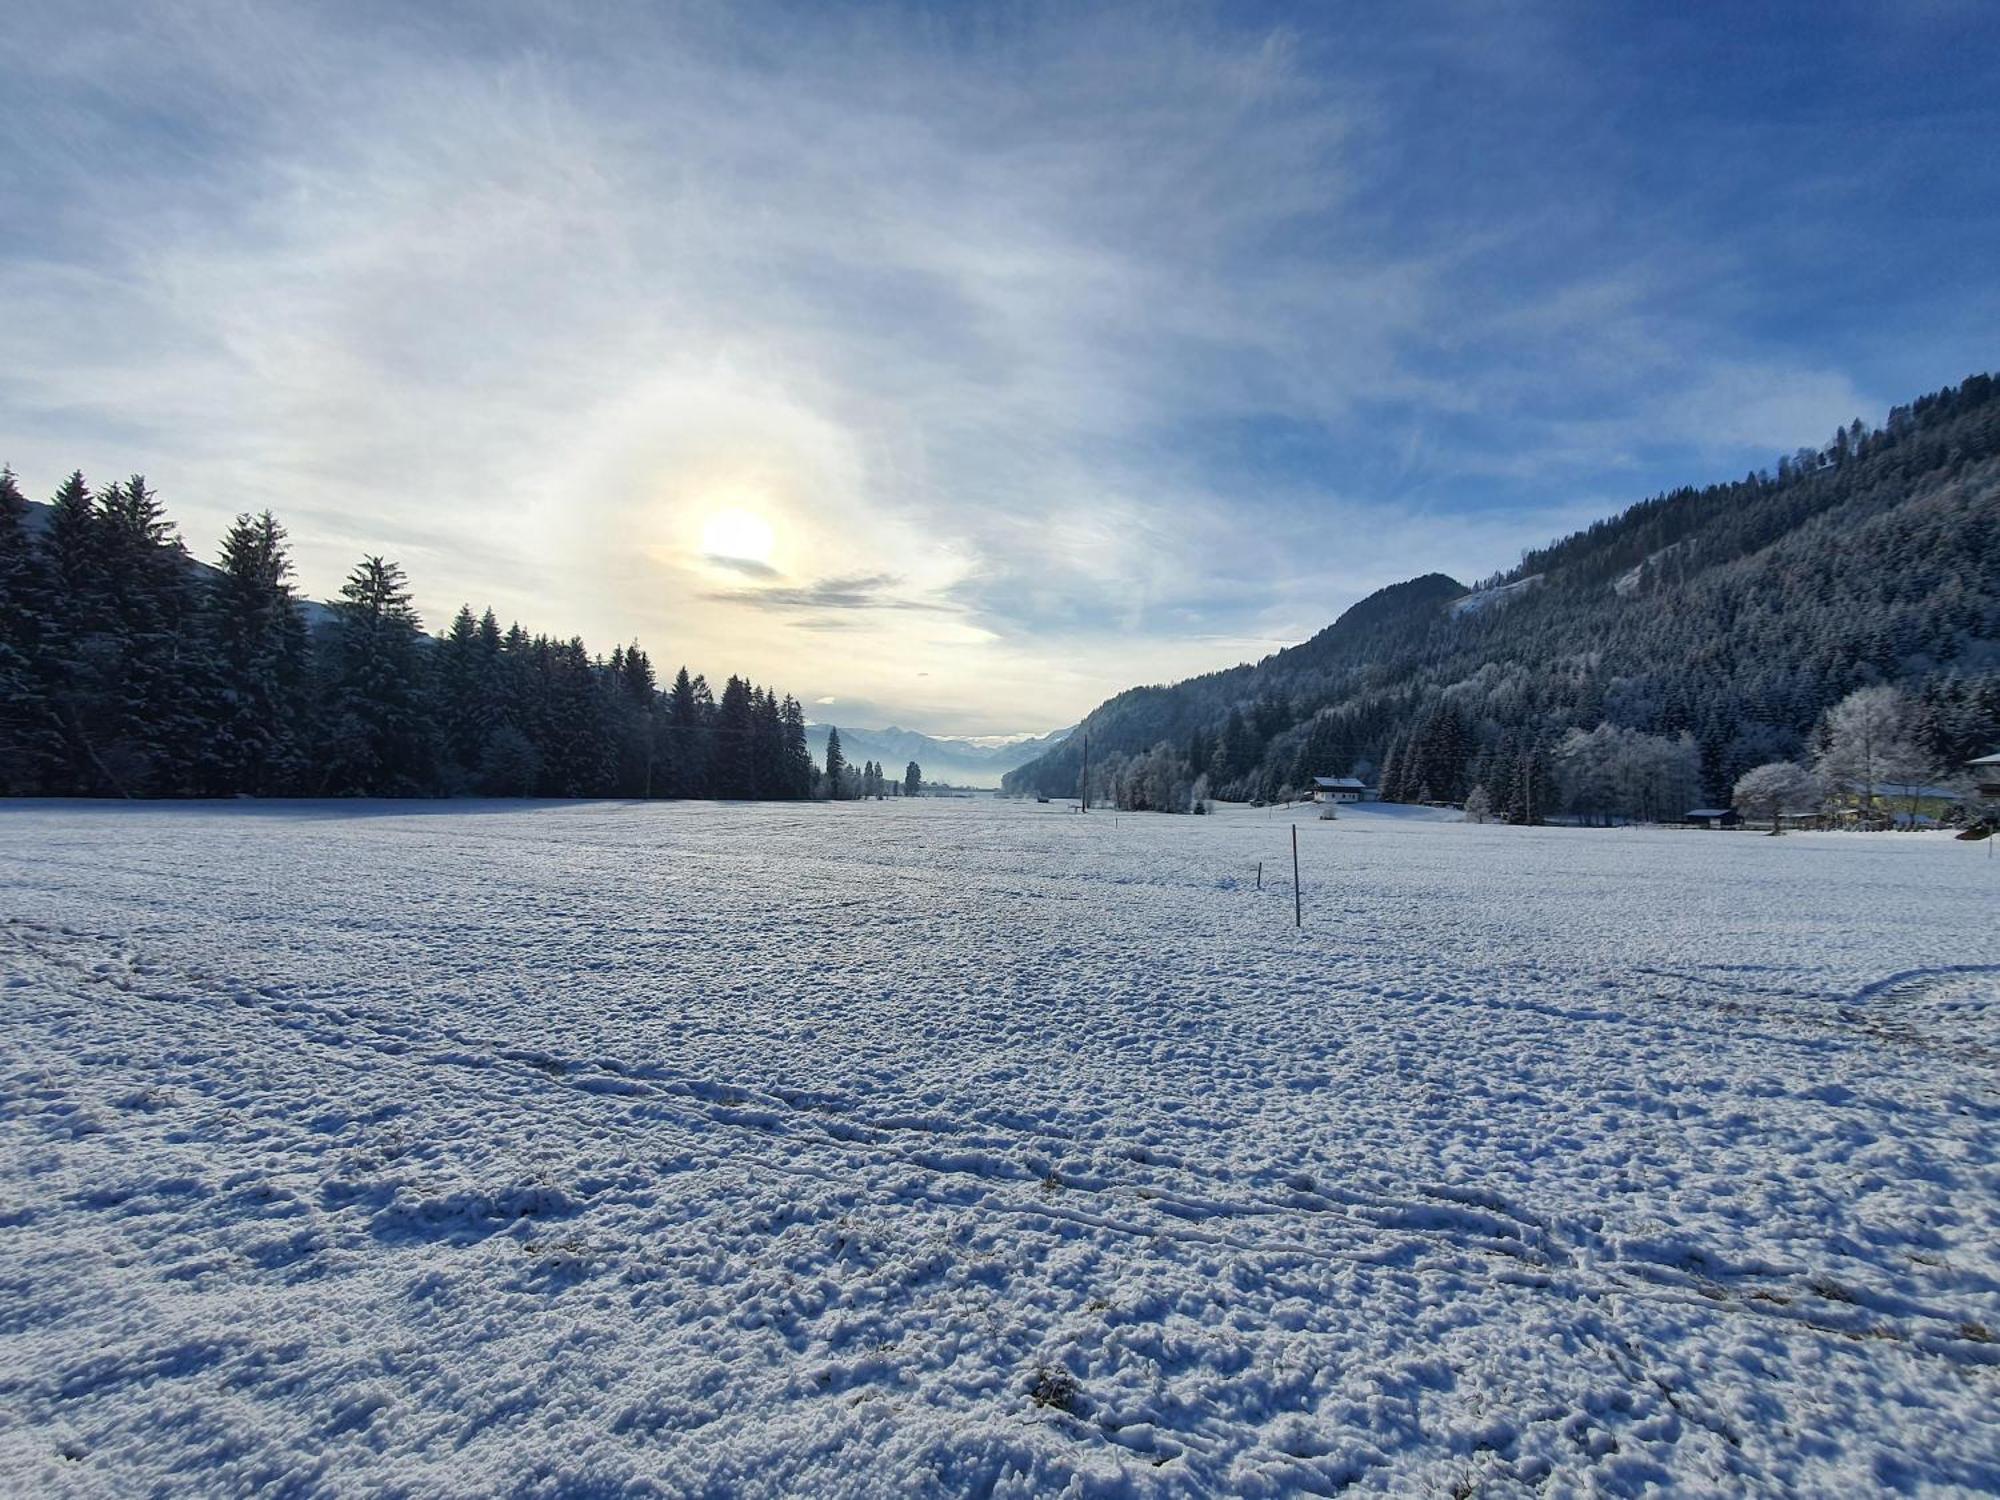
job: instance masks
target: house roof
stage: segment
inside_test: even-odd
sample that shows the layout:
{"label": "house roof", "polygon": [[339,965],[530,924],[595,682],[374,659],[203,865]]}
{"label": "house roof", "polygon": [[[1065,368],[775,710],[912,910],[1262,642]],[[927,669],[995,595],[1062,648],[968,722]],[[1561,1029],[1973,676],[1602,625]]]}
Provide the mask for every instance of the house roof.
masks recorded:
{"label": "house roof", "polygon": [[2000,766],[2000,752],[1969,761],[1967,764],[1973,766]]}
{"label": "house roof", "polygon": [[1316,776],[1312,778],[1316,786],[1329,789],[1341,789],[1364,790],[1366,785],[1361,780],[1351,777],[1334,777]]}
{"label": "house roof", "polygon": [[1710,818],[1727,816],[1733,814],[1735,810],[1731,808],[1706,808],[1690,810],[1684,815],[1689,818]]}
{"label": "house roof", "polygon": [[[1950,800],[1959,796],[1955,788],[1899,782],[1878,782],[1872,787],[1873,795],[1884,798],[1909,797]],[[1994,757],[1992,764],[2000,765],[2000,757]]]}

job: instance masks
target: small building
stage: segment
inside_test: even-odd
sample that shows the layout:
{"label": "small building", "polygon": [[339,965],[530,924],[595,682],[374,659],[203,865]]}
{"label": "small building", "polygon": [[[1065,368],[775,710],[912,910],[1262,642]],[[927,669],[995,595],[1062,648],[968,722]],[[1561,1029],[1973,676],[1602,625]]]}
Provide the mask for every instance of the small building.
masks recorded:
{"label": "small building", "polygon": [[2000,752],[1969,761],[1968,768],[1973,776],[1977,796],[1984,802],[2000,803]]}
{"label": "small building", "polygon": [[1729,829],[1741,827],[1742,818],[1734,808],[1706,808],[1690,810],[1684,814],[1683,822],[1691,826],[1715,829]]}
{"label": "small building", "polygon": [[1314,776],[1312,800],[1319,803],[1349,803],[1372,800],[1369,795],[1370,790],[1359,778]]}

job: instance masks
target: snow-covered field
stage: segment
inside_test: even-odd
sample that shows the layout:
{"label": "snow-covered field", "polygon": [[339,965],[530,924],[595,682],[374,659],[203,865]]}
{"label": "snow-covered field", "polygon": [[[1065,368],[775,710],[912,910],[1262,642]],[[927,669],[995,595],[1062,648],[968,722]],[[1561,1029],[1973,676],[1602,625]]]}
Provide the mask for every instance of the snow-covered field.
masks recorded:
{"label": "snow-covered field", "polygon": [[0,1490],[10,1494],[1028,1495],[1977,1493],[2000,1486],[2000,862],[1941,837],[1483,829],[1371,811],[1300,825],[1307,926],[1294,932],[1285,814],[1138,817],[979,801],[805,807],[684,805],[0,806]]}

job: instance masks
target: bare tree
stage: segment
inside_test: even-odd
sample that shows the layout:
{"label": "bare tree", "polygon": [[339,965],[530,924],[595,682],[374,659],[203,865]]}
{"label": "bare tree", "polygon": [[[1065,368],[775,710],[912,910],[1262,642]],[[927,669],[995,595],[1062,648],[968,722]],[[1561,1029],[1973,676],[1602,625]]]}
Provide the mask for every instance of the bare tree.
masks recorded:
{"label": "bare tree", "polygon": [[1885,781],[1922,780],[1924,760],[1910,733],[1908,704],[1899,690],[1886,684],[1855,690],[1826,713],[1822,725],[1823,746],[1816,757],[1815,768],[1830,788],[1852,795],[1865,813],[1874,810],[1877,785]]}

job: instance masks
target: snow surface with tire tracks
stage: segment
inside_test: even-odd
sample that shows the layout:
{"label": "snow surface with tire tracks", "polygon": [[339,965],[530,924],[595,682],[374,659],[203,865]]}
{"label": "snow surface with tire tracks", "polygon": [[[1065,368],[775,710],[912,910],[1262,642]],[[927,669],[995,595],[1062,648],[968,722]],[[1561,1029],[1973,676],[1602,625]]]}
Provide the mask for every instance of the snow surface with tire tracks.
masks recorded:
{"label": "snow surface with tire tracks", "polygon": [[1054,1495],[1990,1493],[2000,1472],[2000,861],[1941,837],[1479,828],[1378,808],[1298,821],[1307,925],[1293,930],[1288,810],[1167,819],[985,800],[825,806],[546,804],[0,805],[0,1491],[17,1494]]}

